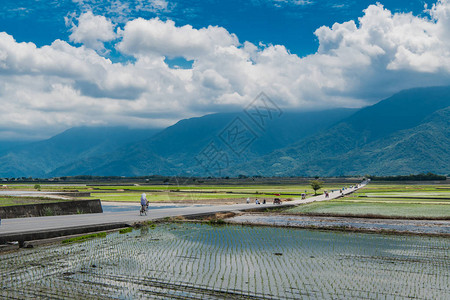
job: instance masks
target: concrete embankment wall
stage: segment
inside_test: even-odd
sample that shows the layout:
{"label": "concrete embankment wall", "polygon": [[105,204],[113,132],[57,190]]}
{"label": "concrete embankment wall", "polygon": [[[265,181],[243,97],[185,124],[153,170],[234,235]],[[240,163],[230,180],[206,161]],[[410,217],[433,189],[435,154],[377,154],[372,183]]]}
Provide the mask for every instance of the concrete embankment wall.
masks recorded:
{"label": "concrete embankment wall", "polygon": [[119,222],[115,223],[92,225],[80,226],[64,228],[60,228],[43,230],[31,231],[19,233],[3,234],[0,235],[0,245],[4,244],[8,242],[15,241],[19,242],[19,246],[23,247],[25,242],[29,241],[33,241],[67,236],[81,234],[86,234],[94,232],[105,231],[116,229],[120,228],[129,227],[129,224]]}
{"label": "concrete embankment wall", "polygon": [[100,200],[96,199],[94,200],[84,200],[66,201],[54,203],[31,204],[27,205],[8,206],[0,207],[0,218],[3,219],[11,218],[32,217],[40,216],[61,215],[67,215],[81,213],[101,213],[103,212]]}

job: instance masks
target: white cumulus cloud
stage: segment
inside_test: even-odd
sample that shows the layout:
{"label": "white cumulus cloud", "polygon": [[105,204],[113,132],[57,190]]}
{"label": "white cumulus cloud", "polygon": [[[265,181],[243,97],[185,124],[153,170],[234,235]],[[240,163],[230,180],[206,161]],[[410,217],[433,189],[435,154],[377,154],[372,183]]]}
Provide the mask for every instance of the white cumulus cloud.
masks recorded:
{"label": "white cumulus cloud", "polygon": [[116,34],[114,30],[114,26],[112,22],[103,16],[95,16],[92,12],[88,11],[88,12],[82,14],[78,19],[78,24],[72,24],[71,33],[69,37],[70,41],[83,44],[88,47],[97,50],[104,50],[104,42],[108,42],[113,40],[116,38]]}
{"label": "white cumulus cloud", "polygon": [[[57,40],[50,45],[39,47],[32,43],[19,43],[8,33],[0,33],[0,137],[16,132],[22,136],[24,132],[53,134],[73,126],[96,124],[142,126],[168,125],[182,118],[227,110],[241,110],[262,90],[284,110],[297,109],[307,110],[334,107],[359,107],[382,99],[405,88],[435,85],[450,85],[450,2],[442,0],[427,10],[428,16],[420,17],[405,13],[393,13],[379,4],[369,6],[358,20],[335,24],[330,27],[320,27],[315,32],[319,42],[318,52],[303,58],[291,53],[282,45],[256,45],[246,41],[239,41],[237,36],[218,26],[195,28],[189,25],[177,26],[173,21],[156,18],[131,20],[116,31],[114,23],[103,17],[88,13],[81,15],[72,31],[71,40],[84,46]],[[105,57],[103,42],[112,42],[117,51],[135,59],[125,63],[114,62]],[[190,69],[173,69],[168,66],[165,58],[180,58],[194,61]]]}
{"label": "white cumulus cloud", "polygon": [[173,21],[162,21],[157,18],[149,20],[148,21],[140,18],[127,23],[124,29],[121,33],[123,40],[118,44],[117,48],[124,53],[138,57],[140,56],[159,55],[171,57],[184,57],[188,59],[197,59],[209,54],[217,48],[234,45],[238,45],[238,40],[236,36],[229,33],[225,28],[214,26],[210,26],[206,28],[196,29],[189,25],[177,27]]}

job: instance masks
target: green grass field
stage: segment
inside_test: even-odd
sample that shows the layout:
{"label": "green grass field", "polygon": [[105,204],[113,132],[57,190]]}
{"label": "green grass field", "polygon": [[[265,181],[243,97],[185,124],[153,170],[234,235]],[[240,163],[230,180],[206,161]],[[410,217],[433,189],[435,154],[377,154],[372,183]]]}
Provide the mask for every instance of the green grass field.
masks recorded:
{"label": "green grass field", "polygon": [[[310,185],[305,183],[297,185],[213,185],[207,185],[203,184],[195,185],[126,185],[95,185],[91,186],[81,185],[44,184],[40,184],[41,188],[41,191],[53,191],[76,190],[81,192],[88,191],[92,192],[101,191],[122,191],[139,192],[143,191],[150,192],[187,191],[200,191],[244,193],[259,193],[263,194],[284,193],[286,194],[293,193],[297,194],[305,192],[305,189],[309,194],[313,192]],[[34,190],[34,184],[8,184],[8,189],[19,190]],[[352,185],[348,183],[333,183],[331,184],[325,183],[321,191],[328,189],[338,189],[344,186]]]}
{"label": "green grass field", "polygon": [[372,215],[389,216],[412,217],[434,217],[439,218],[446,217],[450,217],[450,189],[445,185],[434,185],[430,184],[426,185],[384,184],[374,184],[372,183],[367,186],[356,193],[346,197],[334,200],[323,202],[318,202],[300,206],[286,211],[288,213],[296,213],[344,215]]}
{"label": "green grass field", "polygon": [[[91,192],[91,198],[96,199],[100,199],[103,201],[134,202],[138,201],[142,192],[145,192],[150,202],[164,202],[193,201],[224,200],[240,199],[249,197],[252,198],[256,197],[261,198],[273,199],[275,194],[281,194],[280,198],[287,199],[291,199],[300,198],[300,194],[306,191],[309,196],[313,195],[313,191],[309,185],[273,185],[227,186],[223,185],[217,186],[206,186],[202,185],[196,186],[160,186],[96,186],[90,187],[86,190]],[[317,192],[326,190],[338,189],[344,185],[330,184],[325,184],[323,188]]]}
{"label": "green grass field", "polygon": [[417,185],[399,184],[383,184],[371,183],[354,195],[377,196],[397,196],[420,197],[444,197],[450,198],[450,185],[434,184],[421,184]]}
{"label": "green grass field", "polygon": [[[249,195],[245,194],[239,195],[232,194],[214,193],[209,194],[203,193],[194,193],[172,192],[156,192],[150,193],[146,192],[147,198],[150,202],[170,202],[187,201],[185,202],[194,201],[206,201],[212,199],[223,199],[223,200],[240,198],[245,197],[255,197],[255,195]],[[141,192],[119,192],[115,193],[91,193],[91,198],[96,199],[101,199],[102,201],[125,202],[139,202],[141,194]],[[257,195],[260,197],[265,197],[265,195]]]}
{"label": "green grass field", "polygon": [[[415,184],[393,183],[386,184],[370,183],[368,186],[347,197],[329,201],[304,205],[288,210],[287,213],[321,213],[343,215],[373,215],[411,217],[450,217],[450,185],[438,184]],[[308,184],[290,185],[192,185],[187,186],[179,185],[134,185],[112,186],[104,185],[92,186],[72,185],[66,186],[46,184],[41,186],[41,191],[74,190],[91,192],[91,199],[99,199],[103,201],[126,202],[139,202],[141,193],[145,192],[150,202],[183,203],[207,203],[211,200],[215,203],[244,201],[247,197],[252,199],[257,198],[269,201],[274,198],[274,194],[280,194],[283,199],[294,199],[299,198],[301,193],[307,192],[308,196],[312,196],[313,191]],[[41,203],[45,201],[58,201],[32,198],[18,198],[4,197],[0,202],[1,206],[22,204]],[[319,192],[326,190],[333,190],[341,188],[344,184],[334,183],[325,185]],[[33,185],[12,185],[8,188],[17,189],[33,189]]]}
{"label": "green grass field", "polygon": [[[70,191],[91,192],[91,199],[100,199],[101,201],[124,202],[139,202],[141,193],[145,192],[150,202],[183,203],[207,203],[212,201],[219,203],[241,202],[247,198],[251,198],[253,202],[255,198],[264,199],[268,201],[272,201],[274,197],[279,197],[283,199],[293,199],[300,198],[302,193],[306,193],[310,196],[314,195],[310,185],[304,183],[297,185],[287,185],[289,184],[275,185],[256,184],[242,185],[233,184],[227,185],[208,185],[204,184],[192,185],[127,185],[94,185],[90,186],[82,185],[40,184],[40,192]],[[34,191],[34,184],[8,184],[8,190],[23,190]],[[323,188],[317,192],[321,193],[324,190],[338,189],[346,185],[351,185],[348,183],[325,183]],[[11,199],[7,204],[6,200],[4,205],[16,205],[21,202],[18,198],[16,202]],[[43,203],[37,200],[29,199],[22,204]],[[275,196],[276,194],[281,194],[281,196]]]}
{"label": "green grass field", "polygon": [[[310,197],[314,192],[308,184],[303,183],[298,185],[256,185],[238,185],[234,184],[228,185],[208,185],[204,184],[194,185],[97,185],[90,186],[82,185],[40,184],[40,192],[70,191],[91,192],[91,199],[100,199],[101,201],[124,202],[139,202],[141,193],[145,192],[150,202],[183,203],[207,203],[214,200],[214,203],[229,202],[241,202],[247,198],[251,198],[253,202],[255,198],[264,199],[271,202],[274,197],[279,197],[283,199],[291,199],[300,198],[301,193],[307,193]],[[23,190],[34,191],[34,184],[8,184],[8,190]],[[42,201],[31,199],[25,200],[20,198],[16,200],[9,199],[4,205],[16,205],[23,200],[23,204],[42,203]],[[317,192],[321,193],[324,190],[338,189],[345,185],[349,186],[349,183],[325,183],[323,188]],[[275,196],[275,194],[281,194],[281,196]]]}

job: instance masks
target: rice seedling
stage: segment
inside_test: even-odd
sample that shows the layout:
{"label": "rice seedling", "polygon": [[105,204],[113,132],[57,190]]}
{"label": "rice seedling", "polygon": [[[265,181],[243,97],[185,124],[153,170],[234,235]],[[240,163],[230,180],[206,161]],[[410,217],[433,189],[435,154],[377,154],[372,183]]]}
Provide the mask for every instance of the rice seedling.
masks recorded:
{"label": "rice seedling", "polygon": [[119,230],[119,234],[123,234],[128,233],[133,231],[133,228],[129,227],[128,228],[124,228]]}

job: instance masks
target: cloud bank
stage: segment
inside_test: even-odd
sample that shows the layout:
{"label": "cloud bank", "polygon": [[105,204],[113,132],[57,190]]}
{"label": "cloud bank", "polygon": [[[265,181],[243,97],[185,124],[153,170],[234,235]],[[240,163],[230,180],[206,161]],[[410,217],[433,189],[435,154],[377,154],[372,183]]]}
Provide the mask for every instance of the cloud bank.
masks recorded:
{"label": "cloud bank", "polygon": [[[335,24],[331,27],[320,27],[315,32],[320,46],[315,54],[304,57],[291,53],[282,45],[256,45],[239,39],[224,28],[215,26],[197,29],[190,26],[178,26],[171,20],[164,21],[157,18],[147,20],[139,18],[128,22],[121,28],[105,17],[86,12],[70,25],[70,41],[55,40],[51,45],[37,47],[32,43],[19,43],[8,33],[0,33],[0,139],[16,135],[49,135],[73,126],[94,125],[165,126],[179,119],[211,112],[238,110],[247,105],[262,90],[285,110],[294,109],[308,110],[335,107],[360,107],[381,99],[403,89],[412,87],[450,84],[450,1],[443,0],[438,2],[421,17],[403,13],[392,13],[380,4],[369,6],[358,20]],[[193,62],[191,69],[171,69],[165,58],[182,58]],[[126,62],[114,62],[107,57],[110,49],[130,59]]]}

